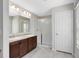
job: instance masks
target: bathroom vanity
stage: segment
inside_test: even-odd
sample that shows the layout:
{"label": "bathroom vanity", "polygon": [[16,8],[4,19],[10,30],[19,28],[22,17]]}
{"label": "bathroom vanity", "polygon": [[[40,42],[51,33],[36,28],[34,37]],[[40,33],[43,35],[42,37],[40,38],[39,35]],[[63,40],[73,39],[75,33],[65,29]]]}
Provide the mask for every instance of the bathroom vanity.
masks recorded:
{"label": "bathroom vanity", "polygon": [[25,36],[13,37],[15,38],[10,38],[10,44],[9,42],[10,47],[9,45],[10,51],[9,49],[10,54],[10,58],[17,58],[21,57],[25,55],[31,51],[36,48],[37,44],[37,36],[29,35],[23,35]]}

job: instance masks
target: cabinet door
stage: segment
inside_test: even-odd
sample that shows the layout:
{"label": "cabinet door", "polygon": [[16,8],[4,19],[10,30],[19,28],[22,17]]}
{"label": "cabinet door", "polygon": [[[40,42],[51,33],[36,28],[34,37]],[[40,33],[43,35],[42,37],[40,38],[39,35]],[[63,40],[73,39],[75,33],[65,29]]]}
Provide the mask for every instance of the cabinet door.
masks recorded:
{"label": "cabinet door", "polygon": [[14,42],[10,43],[10,57],[12,58],[16,58],[20,57],[20,49],[19,51],[20,46],[19,43],[21,42],[18,41],[16,42]]}
{"label": "cabinet door", "polygon": [[28,53],[28,39],[25,39],[21,41],[20,48],[20,56],[22,56]]}
{"label": "cabinet door", "polygon": [[37,36],[33,37],[33,48],[36,48],[37,44]]}
{"label": "cabinet door", "polygon": [[29,39],[29,51],[31,51],[32,50],[33,42],[32,40],[34,39],[30,38]]}
{"label": "cabinet door", "polygon": [[37,43],[37,37],[36,36],[34,37],[29,38],[29,51],[30,51],[36,47]]}

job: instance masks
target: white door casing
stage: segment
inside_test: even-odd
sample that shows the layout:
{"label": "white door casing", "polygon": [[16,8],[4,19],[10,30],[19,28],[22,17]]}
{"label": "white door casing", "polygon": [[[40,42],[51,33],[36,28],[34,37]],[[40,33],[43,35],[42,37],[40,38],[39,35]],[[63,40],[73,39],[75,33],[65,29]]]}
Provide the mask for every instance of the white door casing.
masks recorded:
{"label": "white door casing", "polygon": [[73,10],[69,9],[67,10],[66,10],[55,12],[55,50],[63,51],[66,52],[73,53]]}

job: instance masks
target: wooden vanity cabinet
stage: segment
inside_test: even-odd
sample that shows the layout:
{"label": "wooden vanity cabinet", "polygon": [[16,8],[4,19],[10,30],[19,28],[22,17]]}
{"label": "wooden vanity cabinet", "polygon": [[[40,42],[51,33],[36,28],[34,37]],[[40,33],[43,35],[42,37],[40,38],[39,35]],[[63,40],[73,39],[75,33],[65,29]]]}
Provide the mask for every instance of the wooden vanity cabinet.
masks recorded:
{"label": "wooden vanity cabinet", "polygon": [[26,38],[28,39],[23,39],[19,41],[11,42],[10,45],[10,58],[18,58],[23,56],[35,48],[36,48],[37,44],[37,36],[33,36],[35,37]]}

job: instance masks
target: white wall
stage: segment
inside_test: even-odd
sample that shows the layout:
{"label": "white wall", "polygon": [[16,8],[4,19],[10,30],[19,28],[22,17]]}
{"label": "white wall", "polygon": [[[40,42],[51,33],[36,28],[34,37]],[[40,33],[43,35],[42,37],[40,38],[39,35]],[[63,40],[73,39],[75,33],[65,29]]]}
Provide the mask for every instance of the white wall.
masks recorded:
{"label": "white wall", "polygon": [[0,0],[0,48],[2,51],[0,53],[0,57],[4,57],[8,58],[9,56],[9,42],[8,35],[9,31],[8,24],[9,19],[8,16],[9,18],[8,13],[8,0]]}
{"label": "white wall", "polygon": [[[8,58],[9,58],[9,18],[8,5],[8,0],[0,0],[1,3],[3,3],[3,55],[4,59],[5,57]],[[0,10],[1,11],[2,13],[2,10]],[[1,2],[2,1],[4,2]],[[1,9],[1,8],[0,7],[0,9]],[[0,14],[1,14],[1,13],[0,12]],[[1,18],[1,20],[2,20],[2,19]]]}
{"label": "white wall", "polygon": [[36,34],[37,30],[36,32],[37,28],[37,23],[38,17],[35,15],[33,13],[30,19],[30,30],[31,34]]}
{"label": "white wall", "polygon": [[79,59],[79,4],[75,10],[75,12],[76,20],[75,18],[76,22],[76,35],[75,48],[75,57],[78,57]]}

